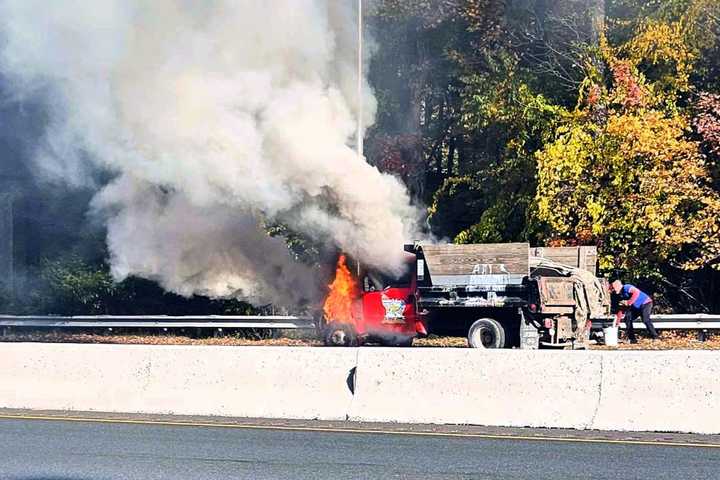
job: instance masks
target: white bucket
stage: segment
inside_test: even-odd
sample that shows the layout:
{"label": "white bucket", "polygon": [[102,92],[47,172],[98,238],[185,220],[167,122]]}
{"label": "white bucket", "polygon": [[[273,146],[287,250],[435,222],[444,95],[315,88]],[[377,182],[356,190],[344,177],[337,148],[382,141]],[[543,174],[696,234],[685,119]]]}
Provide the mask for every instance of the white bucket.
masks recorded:
{"label": "white bucket", "polygon": [[618,330],[619,330],[617,326],[610,326],[612,327],[603,328],[604,342],[606,346],[618,346]]}

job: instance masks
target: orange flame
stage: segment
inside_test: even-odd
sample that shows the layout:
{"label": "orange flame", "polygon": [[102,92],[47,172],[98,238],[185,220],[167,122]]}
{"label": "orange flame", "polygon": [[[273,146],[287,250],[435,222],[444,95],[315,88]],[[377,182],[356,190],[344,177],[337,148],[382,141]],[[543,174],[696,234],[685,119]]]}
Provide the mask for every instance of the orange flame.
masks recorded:
{"label": "orange flame", "polygon": [[325,301],[323,309],[326,320],[347,323],[353,323],[352,308],[353,300],[359,297],[359,288],[357,283],[346,264],[346,259],[345,255],[341,255],[338,259],[335,278],[329,286],[330,291]]}

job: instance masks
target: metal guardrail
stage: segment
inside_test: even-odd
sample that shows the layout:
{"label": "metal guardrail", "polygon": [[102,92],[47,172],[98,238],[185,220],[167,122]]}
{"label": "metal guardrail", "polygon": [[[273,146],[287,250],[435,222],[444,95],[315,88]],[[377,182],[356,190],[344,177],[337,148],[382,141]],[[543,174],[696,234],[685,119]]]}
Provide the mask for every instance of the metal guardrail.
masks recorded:
{"label": "metal guardrail", "polygon": [[[720,314],[657,314],[650,317],[656,329],[691,330],[720,330]],[[607,319],[593,320],[593,329],[602,329],[603,327],[612,325],[615,317],[607,317]],[[645,329],[645,326],[639,318],[633,323],[634,329]],[[626,327],[625,322],[621,322],[620,327],[625,330]]]}
{"label": "metal guardrail", "polygon": [[[243,329],[316,329],[316,322],[312,317],[274,315],[268,316],[227,316],[223,315],[185,316],[152,315],[132,316],[114,316],[110,315],[88,316],[24,316],[0,315],[0,327],[75,328],[207,328],[220,329],[224,328]],[[720,314],[660,314],[651,316],[656,329],[695,330],[720,330]],[[593,320],[593,329],[598,330],[613,323],[614,317]],[[638,319],[634,324],[635,329],[646,329],[645,325]],[[621,328],[626,328],[625,324],[621,323]]]}
{"label": "metal guardrail", "polygon": [[108,315],[92,316],[22,316],[0,315],[0,328],[7,327],[67,328],[194,328],[273,329],[315,329],[315,321],[310,317],[288,316],[229,316],[219,315],[197,316],[169,316],[163,315],[117,316]]}

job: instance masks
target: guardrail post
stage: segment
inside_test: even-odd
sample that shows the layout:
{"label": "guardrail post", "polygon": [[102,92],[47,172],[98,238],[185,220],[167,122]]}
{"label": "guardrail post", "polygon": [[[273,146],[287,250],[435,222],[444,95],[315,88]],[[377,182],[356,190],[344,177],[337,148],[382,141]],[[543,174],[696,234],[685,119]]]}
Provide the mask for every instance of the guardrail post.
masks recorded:
{"label": "guardrail post", "polygon": [[701,342],[706,342],[710,336],[708,331],[707,329],[703,329],[698,331],[697,335],[697,339]]}

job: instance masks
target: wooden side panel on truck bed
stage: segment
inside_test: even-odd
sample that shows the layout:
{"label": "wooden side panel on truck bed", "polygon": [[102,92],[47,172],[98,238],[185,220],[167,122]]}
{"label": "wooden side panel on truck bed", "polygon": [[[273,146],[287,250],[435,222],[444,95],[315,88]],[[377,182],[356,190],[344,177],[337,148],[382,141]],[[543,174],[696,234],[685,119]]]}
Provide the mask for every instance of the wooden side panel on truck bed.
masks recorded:
{"label": "wooden side panel on truck bed", "polygon": [[572,314],[576,305],[574,294],[574,289],[575,285],[572,278],[564,277],[538,277],[538,286],[540,301],[539,310],[545,314]]}
{"label": "wooden side panel on truck bed", "polygon": [[529,243],[505,243],[504,244],[440,245],[421,245],[419,259],[424,260],[430,283],[435,286],[460,285],[520,285],[529,274]]}
{"label": "wooden side panel on truck bed", "polygon": [[530,249],[530,255],[543,258],[572,267],[583,269],[595,275],[597,274],[597,247],[593,246],[573,247],[535,247]]}

